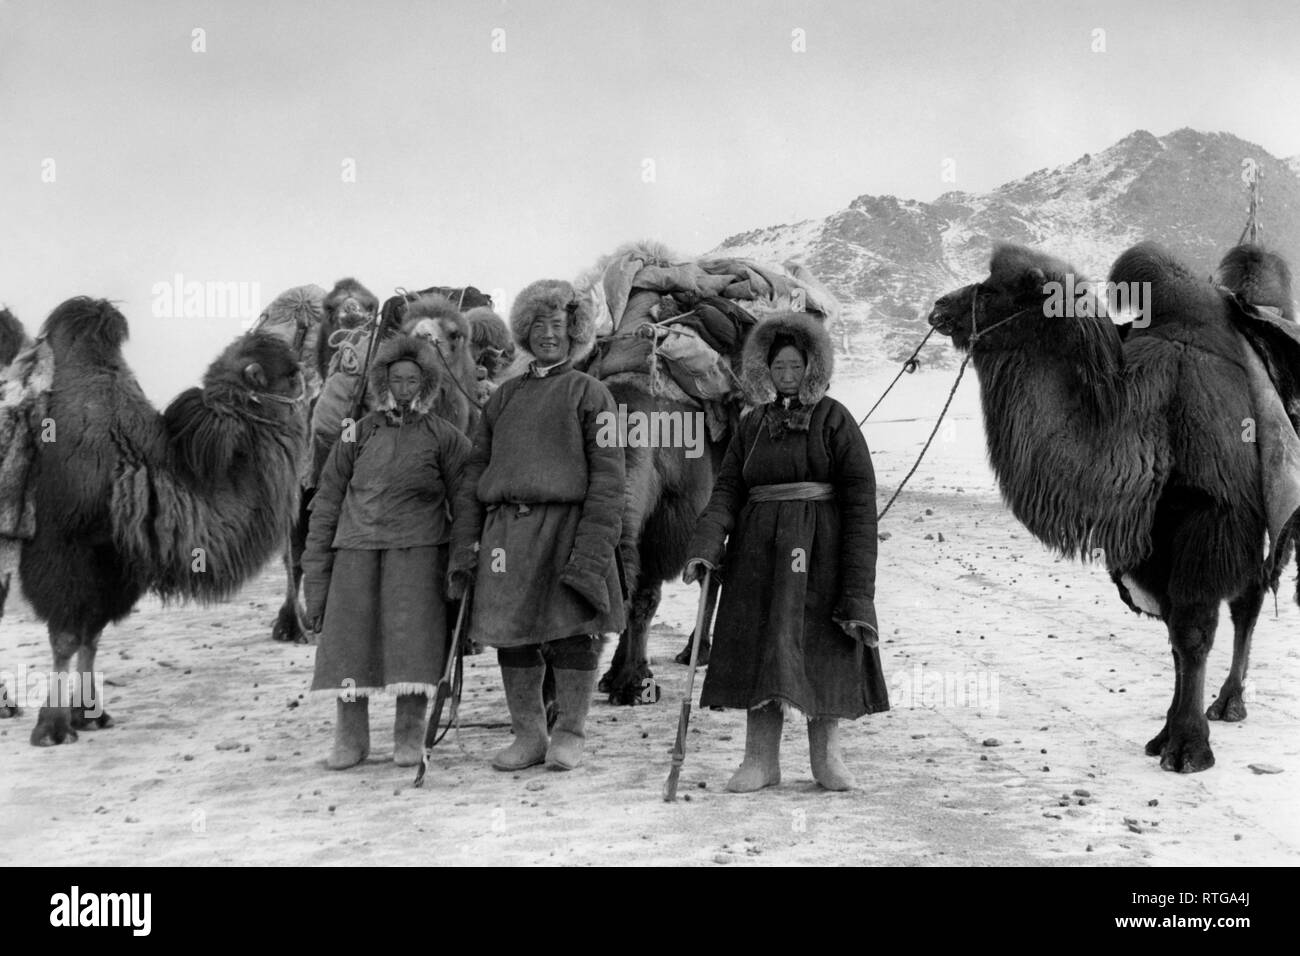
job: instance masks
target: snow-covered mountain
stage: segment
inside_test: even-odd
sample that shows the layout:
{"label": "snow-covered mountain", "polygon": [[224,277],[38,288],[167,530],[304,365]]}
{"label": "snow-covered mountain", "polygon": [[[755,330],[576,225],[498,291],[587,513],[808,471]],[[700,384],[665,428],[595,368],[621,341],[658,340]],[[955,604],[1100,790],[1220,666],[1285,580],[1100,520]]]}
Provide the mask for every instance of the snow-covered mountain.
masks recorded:
{"label": "snow-covered mountain", "polygon": [[[1261,240],[1295,263],[1300,245],[1300,156],[1281,161],[1256,145],[1227,134],[1181,129],[1161,138],[1140,129],[1104,151],[1051,170],[1042,169],[981,195],[952,191],[929,203],[886,196],[859,196],[845,209],[821,219],[757,229],[728,238],[709,254],[743,256],[778,262],[793,259],[807,265],[842,299],[845,319],[836,337],[857,359],[896,359],[907,355],[926,330],[923,318],[937,295],[982,277],[994,242],[1004,240],[1036,245],[1072,263],[1085,274],[1104,279],[1112,261],[1128,246],[1143,239],[1157,240],[1208,276],[1221,255],[1240,237],[1247,218],[1248,194],[1242,178],[1242,160],[1252,157],[1261,171]],[[927,350],[932,360],[951,361],[952,351],[945,341]]]}

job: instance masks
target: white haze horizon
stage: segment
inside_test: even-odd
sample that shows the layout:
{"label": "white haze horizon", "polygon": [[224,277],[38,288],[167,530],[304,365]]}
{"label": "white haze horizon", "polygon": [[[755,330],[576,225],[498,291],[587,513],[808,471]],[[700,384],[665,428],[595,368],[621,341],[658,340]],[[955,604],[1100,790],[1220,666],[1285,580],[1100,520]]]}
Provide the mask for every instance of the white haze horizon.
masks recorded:
{"label": "white haze horizon", "polygon": [[[686,257],[707,251],[737,232],[825,217],[864,193],[927,201],[951,190],[977,193],[1106,148],[1140,128],[1161,137],[1182,127],[1236,135],[1281,158],[1300,155],[1300,118],[1276,105],[1300,99],[1300,66],[1293,53],[1300,11],[1287,2],[1122,4],[1103,2],[1066,10],[1034,3],[666,2],[651,10],[594,3],[276,3],[12,2],[0,2],[0,297],[33,333],[59,301],[78,293],[114,299],[132,324],[127,357],[149,397],[160,406],[190,385],[242,326],[239,318],[154,314],[156,288],[183,282],[241,283],[265,305],[286,287],[355,276],[383,299],[395,286],[470,285],[498,293],[501,310],[533,278],[572,278],[622,242],[655,238]],[[1249,52],[1249,69],[1207,70]]]}

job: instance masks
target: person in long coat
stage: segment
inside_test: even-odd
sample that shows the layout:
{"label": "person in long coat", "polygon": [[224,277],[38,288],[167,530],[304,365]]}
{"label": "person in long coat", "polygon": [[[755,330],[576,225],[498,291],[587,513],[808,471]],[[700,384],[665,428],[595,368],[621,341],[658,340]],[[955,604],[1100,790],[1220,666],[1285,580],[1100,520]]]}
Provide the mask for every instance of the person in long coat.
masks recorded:
{"label": "person in long coat", "polygon": [[395,695],[394,762],[403,767],[420,763],[428,695],[435,691],[444,665],[447,645],[447,613],[443,595],[451,528],[450,506],[459,492],[470,445],[464,434],[432,412],[440,390],[451,388],[429,343],[399,334],[379,346],[368,376],[374,410],[341,435],[324,465],[312,504],[308,535],[303,556],[305,611],[313,629],[320,631],[312,689],[338,695],[335,741],[326,765],[341,770],[363,761],[370,751],[368,698],[382,690]]}
{"label": "person in long coat", "polygon": [[[585,722],[596,679],[602,634],[624,629],[623,596],[615,562],[624,505],[624,449],[599,440],[602,423],[615,414],[614,398],[601,382],[573,368],[573,361],[589,350],[595,336],[591,305],[566,282],[544,279],[525,288],[513,304],[509,325],[517,347],[532,358],[526,373],[503,383],[488,400],[478,425],[457,509],[448,594],[457,598],[472,581],[472,637],[480,644],[497,647],[514,741],[494,756],[492,765],[499,770],[516,770],[542,763],[556,769],[572,769],[580,764],[585,742]],[[549,736],[542,687],[548,659],[555,672],[557,719]]]}
{"label": "person in long coat", "polygon": [[723,575],[714,643],[700,705],[747,709],[745,758],[726,789],[748,793],[780,782],[779,747],[785,707],[806,714],[813,776],[825,789],[846,790],[856,785],[840,754],[839,722],[889,708],[880,662],[874,597],[877,550],[875,480],[867,444],[847,408],[827,395],[833,367],[833,347],[821,323],[804,312],[773,315],[757,325],[744,346],[742,373],[748,394],[762,403],[745,416],[727,450],[709,503],[691,540],[684,581],[699,580],[705,567]]}

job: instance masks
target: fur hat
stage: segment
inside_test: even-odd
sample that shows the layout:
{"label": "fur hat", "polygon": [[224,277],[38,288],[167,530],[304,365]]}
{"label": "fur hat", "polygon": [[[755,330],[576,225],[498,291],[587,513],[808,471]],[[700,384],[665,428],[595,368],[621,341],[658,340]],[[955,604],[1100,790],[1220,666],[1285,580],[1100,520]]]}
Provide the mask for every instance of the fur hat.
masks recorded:
{"label": "fur hat", "polygon": [[769,369],[768,354],[778,337],[785,338],[807,356],[807,368],[799,392],[800,402],[811,407],[827,393],[833,371],[834,359],[833,347],[829,335],[819,320],[805,312],[775,313],[764,318],[751,332],[744,346],[742,362],[742,381],[749,399],[756,404],[774,401],[776,394]]}
{"label": "fur hat", "polygon": [[418,413],[426,413],[432,410],[442,387],[438,360],[430,342],[400,332],[386,340],[379,346],[368,374],[372,406],[375,410],[394,411],[398,408],[388,384],[389,366],[401,361],[411,361],[421,369],[421,381],[419,390],[411,406],[411,410]]}
{"label": "fur hat", "polygon": [[572,284],[563,280],[537,280],[522,290],[513,303],[510,318],[510,327],[515,343],[521,352],[529,355],[529,331],[534,320],[540,316],[549,316],[560,310],[568,313],[567,329],[570,342],[569,360],[575,361],[586,355],[591,349],[595,336],[595,325],[591,299],[587,296],[579,295]]}

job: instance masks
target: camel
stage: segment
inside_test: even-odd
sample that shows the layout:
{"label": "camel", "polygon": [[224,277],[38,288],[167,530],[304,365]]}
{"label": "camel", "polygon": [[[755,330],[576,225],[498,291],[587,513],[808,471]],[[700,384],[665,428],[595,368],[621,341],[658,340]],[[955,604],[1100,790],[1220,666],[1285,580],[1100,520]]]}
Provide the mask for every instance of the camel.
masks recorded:
{"label": "camel", "polygon": [[[39,442],[34,464],[36,535],[23,546],[20,569],[23,593],[48,628],[53,657],[52,689],[29,740],[39,747],[77,740],[77,732],[112,726],[93,680],[96,653],[103,628],[126,617],[147,590],[167,600],[219,601],[228,597],[262,567],[284,540],[296,500],[296,469],[306,435],[294,407],[302,400],[303,377],[292,350],[276,337],[254,331],[237,338],[208,368],[201,387],[182,392],[161,415],[149,403],[120,353],[129,330],[125,317],[107,301],[78,296],[53,310],[41,331],[54,354],[55,370],[47,411],[57,430],[52,440]],[[74,651],[78,670],[68,671]]]}
{"label": "camel", "polygon": [[430,292],[410,301],[402,313],[401,328],[403,332],[428,340],[434,347],[453,385],[436,403],[433,412],[448,421],[464,434],[469,434],[478,417],[478,376],[472,351],[471,327],[468,318],[447,297]]}
{"label": "camel", "polygon": [[[376,317],[379,300],[356,279],[349,277],[338,281],[322,301],[313,367],[308,369],[309,359],[299,352],[298,358],[305,374],[312,373],[317,382],[322,383],[328,378],[332,361],[345,341],[363,337],[362,329]],[[308,639],[298,598],[302,577],[301,558],[305,546],[310,506],[316,478],[332,446],[311,436],[309,440],[311,459],[310,474],[300,476],[300,494],[295,519],[287,535],[283,555],[286,578],[285,596],[272,629],[272,639],[279,642],[306,643]],[[302,408],[303,422],[310,424],[318,396]]]}
{"label": "camel", "polygon": [[[1247,339],[1265,350],[1285,398],[1296,390],[1285,369],[1300,366],[1300,335],[1242,305],[1241,300],[1200,279],[1155,244],[1144,243],[1127,250],[1112,267],[1110,283],[1149,283],[1149,323],[1135,323],[1123,340],[1100,303],[1065,311],[1047,309],[1048,300],[1069,277],[1082,286],[1071,266],[1039,251],[1001,244],[993,252],[988,278],[940,297],[928,322],[969,355],[979,379],[989,458],[1011,512],[1040,540],[1069,558],[1103,557],[1123,600],[1133,609],[1165,622],[1175,663],[1175,691],[1161,731],[1145,745],[1164,770],[1191,773],[1214,765],[1207,718],[1238,720],[1245,716],[1241,687],[1249,641],[1281,545],[1275,536],[1273,558],[1261,559],[1268,522],[1261,496],[1261,449],[1243,439],[1243,421],[1254,419]],[[1234,667],[1209,712],[1203,710],[1205,668],[1222,602],[1228,601],[1235,632]]]}

